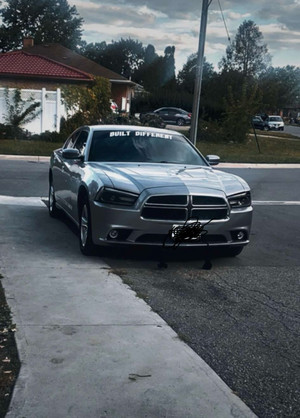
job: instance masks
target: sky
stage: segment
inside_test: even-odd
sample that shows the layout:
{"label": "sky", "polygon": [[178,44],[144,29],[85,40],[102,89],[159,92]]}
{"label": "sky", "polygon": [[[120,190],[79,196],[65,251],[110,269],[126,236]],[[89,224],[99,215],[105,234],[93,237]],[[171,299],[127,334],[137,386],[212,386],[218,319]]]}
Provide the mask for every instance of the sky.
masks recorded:
{"label": "sky", "polygon": [[[154,45],[157,53],[163,55],[165,47],[169,45],[175,46],[175,59],[176,71],[178,72],[191,54],[197,52],[198,48],[200,21],[202,4],[202,0],[69,0],[70,6],[75,5],[79,14],[84,20],[82,38],[88,42],[116,41],[130,38],[142,42],[145,47],[149,44]],[[263,40],[267,45],[272,58],[272,65],[276,67],[289,65],[300,66],[300,0],[212,0],[209,8],[205,48],[205,54],[207,61],[213,64],[216,70],[220,60],[225,54],[226,48],[229,44],[227,34],[220,10],[220,3],[231,40],[233,40],[240,24],[245,20],[252,20],[257,24],[263,35]]]}

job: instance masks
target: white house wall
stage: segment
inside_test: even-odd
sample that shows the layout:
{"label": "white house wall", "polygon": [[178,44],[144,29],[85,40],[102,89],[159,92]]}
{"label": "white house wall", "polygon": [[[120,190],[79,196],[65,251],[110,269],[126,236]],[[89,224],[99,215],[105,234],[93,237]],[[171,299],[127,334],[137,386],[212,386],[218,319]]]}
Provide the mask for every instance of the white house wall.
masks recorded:
{"label": "white house wall", "polygon": [[[21,125],[22,129],[26,130],[33,134],[39,134],[46,131],[54,131],[59,132],[60,128],[60,123],[61,117],[66,116],[65,106],[61,103],[61,93],[60,89],[53,91],[48,91],[44,88],[40,90],[26,89],[21,89],[21,98],[28,101],[28,106],[32,103],[36,101],[41,103],[40,112],[36,118],[29,123]],[[7,111],[5,97],[5,88],[0,88],[0,123],[7,123],[5,116],[7,115]],[[9,93],[12,101],[13,94],[15,89],[9,89]],[[30,100],[31,97],[34,100]]]}

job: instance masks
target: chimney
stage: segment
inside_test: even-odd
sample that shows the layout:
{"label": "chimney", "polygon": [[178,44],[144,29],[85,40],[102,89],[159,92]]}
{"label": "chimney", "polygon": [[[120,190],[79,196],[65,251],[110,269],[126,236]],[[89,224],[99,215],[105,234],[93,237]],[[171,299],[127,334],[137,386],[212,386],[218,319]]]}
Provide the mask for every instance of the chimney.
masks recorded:
{"label": "chimney", "polygon": [[28,38],[23,38],[23,49],[28,48],[30,48],[34,46],[34,39],[30,37],[26,37]]}

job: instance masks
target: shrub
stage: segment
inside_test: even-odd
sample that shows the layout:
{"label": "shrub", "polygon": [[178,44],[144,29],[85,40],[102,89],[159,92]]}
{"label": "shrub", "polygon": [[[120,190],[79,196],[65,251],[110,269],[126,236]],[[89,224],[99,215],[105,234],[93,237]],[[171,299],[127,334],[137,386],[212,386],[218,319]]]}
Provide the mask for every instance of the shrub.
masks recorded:
{"label": "shrub", "polygon": [[214,143],[222,142],[226,140],[224,129],[222,125],[217,121],[210,121],[200,120],[198,126],[197,137],[197,141],[203,141],[207,142]]}
{"label": "shrub", "polygon": [[135,117],[130,115],[119,113],[121,114],[117,114],[113,113],[112,114],[103,119],[101,123],[103,124],[116,125],[141,125],[140,121]]}
{"label": "shrub", "polygon": [[28,139],[30,136],[30,132],[26,131],[19,127],[14,126],[9,124],[0,124],[0,139]]}
{"label": "shrub", "polygon": [[165,128],[166,124],[160,116],[156,114],[150,113],[142,115],[141,114],[140,118],[142,125],[152,127],[161,128]]}
{"label": "shrub", "polygon": [[55,131],[51,132],[50,131],[46,131],[40,134],[35,134],[30,137],[31,140],[35,141],[54,142],[60,142],[64,139],[62,139],[63,135],[62,134]]}

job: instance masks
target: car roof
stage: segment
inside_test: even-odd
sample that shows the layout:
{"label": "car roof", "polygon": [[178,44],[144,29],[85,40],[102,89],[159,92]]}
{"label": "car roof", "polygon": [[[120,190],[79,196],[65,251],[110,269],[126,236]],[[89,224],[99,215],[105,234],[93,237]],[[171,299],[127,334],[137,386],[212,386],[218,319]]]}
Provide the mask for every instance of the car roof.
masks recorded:
{"label": "car roof", "polygon": [[183,109],[175,107],[170,107],[166,106],[164,107],[163,107],[156,109],[156,111],[164,109],[169,109],[182,111],[187,112]]}

